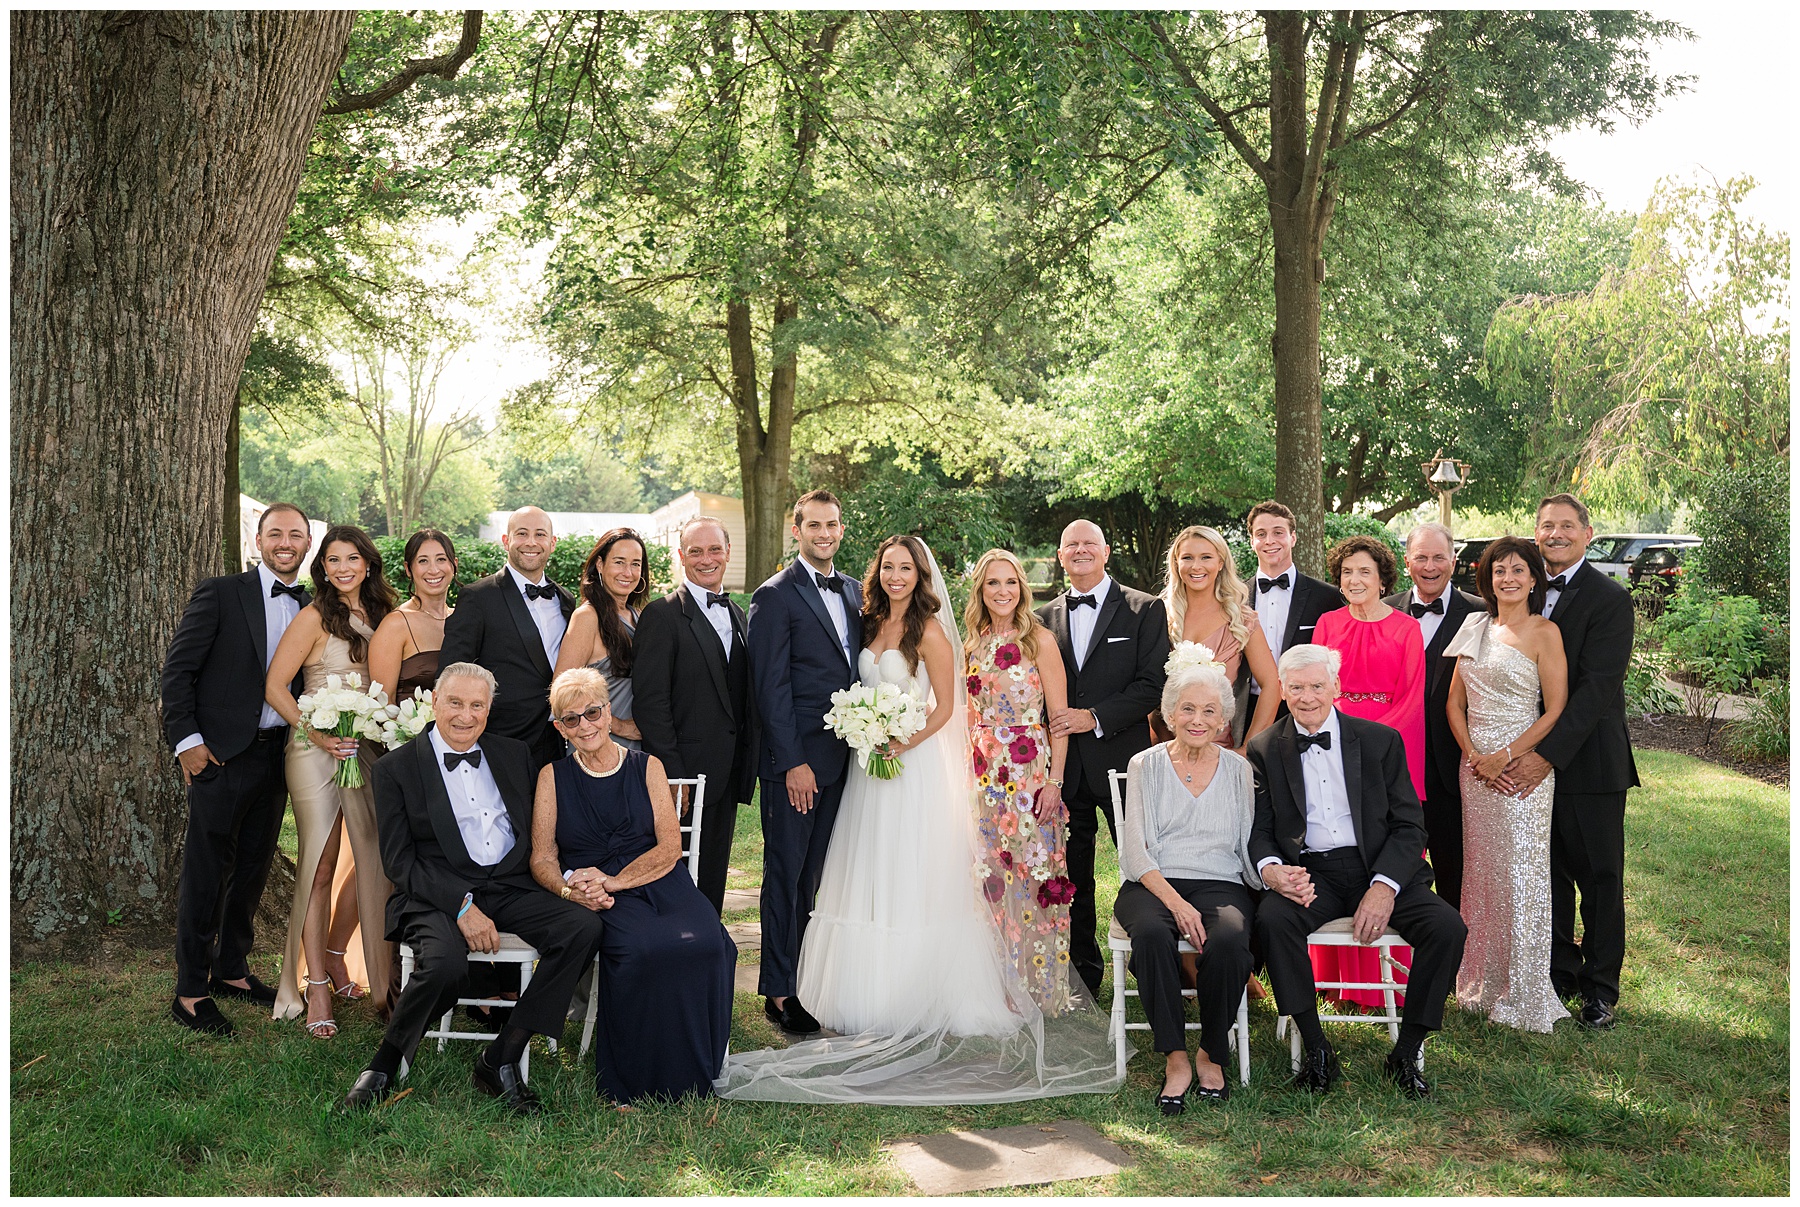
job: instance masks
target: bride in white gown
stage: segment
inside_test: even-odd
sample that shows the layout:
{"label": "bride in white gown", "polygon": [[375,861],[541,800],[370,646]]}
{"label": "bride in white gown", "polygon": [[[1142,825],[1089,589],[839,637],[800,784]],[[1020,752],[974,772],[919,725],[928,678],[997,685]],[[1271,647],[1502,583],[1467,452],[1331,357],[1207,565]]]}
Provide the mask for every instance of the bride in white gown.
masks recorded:
{"label": "bride in white gown", "polygon": [[[883,781],[852,765],[829,846],[814,909],[799,956],[799,994],[825,1028],[841,1034],[728,1058],[715,1089],[725,1098],[918,1104],[1026,1100],[1058,1094],[1111,1091],[1121,1084],[1106,1020],[1082,994],[1072,1010],[1047,1020],[1012,972],[975,878],[977,851],[966,688],[955,667],[961,644],[936,560],[916,537],[890,537],[877,552],[874,579],[864,594],[887,619],[860,656],[863,683],[892,682],[932,707],[927,729],[900,750],[903,772]],[[903,642],[909,611],[914,619],[915,642]]]}

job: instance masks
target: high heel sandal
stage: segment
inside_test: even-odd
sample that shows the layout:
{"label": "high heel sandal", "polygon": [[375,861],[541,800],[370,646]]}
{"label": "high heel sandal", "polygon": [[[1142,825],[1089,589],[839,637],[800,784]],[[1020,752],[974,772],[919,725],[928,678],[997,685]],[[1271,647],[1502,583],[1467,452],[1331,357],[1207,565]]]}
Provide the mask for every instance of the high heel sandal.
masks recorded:
{"label": "high heel sandal", "polygon": [[[334,1037],[338,1028],[335,1019],[329,1018],[303,1023],[304,1029],[311,1037],[319,1039],[329,1039]],[[309,987],[322,984],[329,985],[333,983],[329,977],[317,980],[307,977],[305,982]],[[322,1032],[325,1027],[330,1027],[330,1032]]]}
{"label": "high heel sandal", "polygon": [[[326,980],[332,985],[332,996],[348,1001],[358,1001],[366,999],[369,995],[355,980],[348,980],[344,987],[339,988],[328,972]],[[341,957],[346,955],[347,951],[336,951],[326,948],[327,954],[337,955]]]}

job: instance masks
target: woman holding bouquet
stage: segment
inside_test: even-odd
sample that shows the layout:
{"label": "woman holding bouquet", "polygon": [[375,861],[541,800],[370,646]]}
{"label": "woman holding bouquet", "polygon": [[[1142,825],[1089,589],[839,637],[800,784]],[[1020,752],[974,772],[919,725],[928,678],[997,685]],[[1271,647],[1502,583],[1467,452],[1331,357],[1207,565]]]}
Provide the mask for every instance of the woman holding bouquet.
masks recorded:
{"label": "woman holding bouquet", "polygon": [[[335,983],[327,964],[327,937],[340,814],[355,856],[358,908],[363,919],[382,919],[391,887],[382,870],[371,791],[365,786],[342,786],[340,764],[359,757],[357,741],[307,726],[289,685],[296,672],[304,672],[304,695],[324,690],[334,675],[347,687],[350,674],[368,683],[368,644],[395,605],[394,594],[382,577],[380,555],[365,532],[353,525],[337,525],[326,531],[311,569],[315,598],[290,625],[274,652],[265,685],[265,699],[294,730],[285,765],[299,843],[295,894],[274,1017],[282,1020],[306,1012],[308,1033],[326,1039],[337,1033],[331,1007]],[[392,955],[378,925],[361,927],[363,956],[372,998],[378,1009],[386,1009]]]}

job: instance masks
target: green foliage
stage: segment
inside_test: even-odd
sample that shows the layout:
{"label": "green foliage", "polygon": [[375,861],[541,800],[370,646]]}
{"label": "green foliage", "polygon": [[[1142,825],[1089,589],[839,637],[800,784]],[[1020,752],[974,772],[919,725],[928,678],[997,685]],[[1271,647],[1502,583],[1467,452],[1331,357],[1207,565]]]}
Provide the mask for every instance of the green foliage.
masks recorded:
{"label": "green foliage", "polygon": [[[461,586],[499,571],[506,563],[506,551],[499,543],[474,539],[462,540],[451,533],[456,545],[457,569],[450,592],[450,603],[454,606]],[[581,567],[596,543],[585,535],[559,539],[546,568],[547,577],[579,596]],[[410,583],[404,571],[403,557],[406,537],[377,536],[372,538],[383,559],[383,576],[403,600],[411,593]],[[646,550],[652,594],[665,593],[673,587],[673,555],[666,546],[650,542]]]}
{"label": "green foliage", "polygon": [[503,507],[535,505],[552,512],[632,513],[648,510],[643,479],[619,455],[598,442],[580,448],[576,436],[564,426],[559,438],[535,439],[504,429],[493,453],[496,466],[496,498]]}
{"label": "green foliage", "polygon": [[1683,706],[1682,697],[1665,685],[1671,661],[1668,654],[1643,641],[1634,644],[1624,683],[1627,717],[1634,718],[1656,715],[1678,714]]}
{"label": "green foliage", "polygon": [[1721,696],[1743,691],[1762,664],[1764,636],[1763,618],[1755,598],[1724,595],[1690,578],[1678,590],[1658,626],[1663,646],[1681,677],[1690,716],[1710,720]]}
{"label": "green foliage", "polygon": [[1791,685],[1786,678],[1774,679],[1757,679],[1754,684],[1754,706],[1749,716],[1733,723],[1729,729],[1726,744],[1728,751],[1739,757],[1762,761],[1787,760],[1790,754],[1790,721]]}
{"label": "green foliage", "polygon": [[1788,613],[1789,527],[1789,465],[1786,457],[1756,460],[1707,475],[1698,485],[1694,530],[1706,543],[1689,558],[1688,574],[1727,594],[1752,596],[1769,612],[1782,616]]}

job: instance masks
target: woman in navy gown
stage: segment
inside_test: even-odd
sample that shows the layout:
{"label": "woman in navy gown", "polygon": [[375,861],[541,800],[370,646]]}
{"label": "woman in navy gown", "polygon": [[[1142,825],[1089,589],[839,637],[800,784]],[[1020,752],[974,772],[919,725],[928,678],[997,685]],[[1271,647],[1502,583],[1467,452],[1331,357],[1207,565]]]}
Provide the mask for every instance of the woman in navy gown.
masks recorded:
{"label": "woman in navy gown", "polygon": [[687,1093],[708,1094],[726,1056],[734,989],[736,947],[681,861],[679,824],[664,767],[654,756],[621,747],[610,738],[609,694],[602,674],[582,666],[557,675],[549,694],[552,718],[573,751],[541,771],[534,805],[532,870],[539,883],[563,897],[605,913],[595,1044],[597,1092],[621,1105],[646,1097],[673,1099]]}

